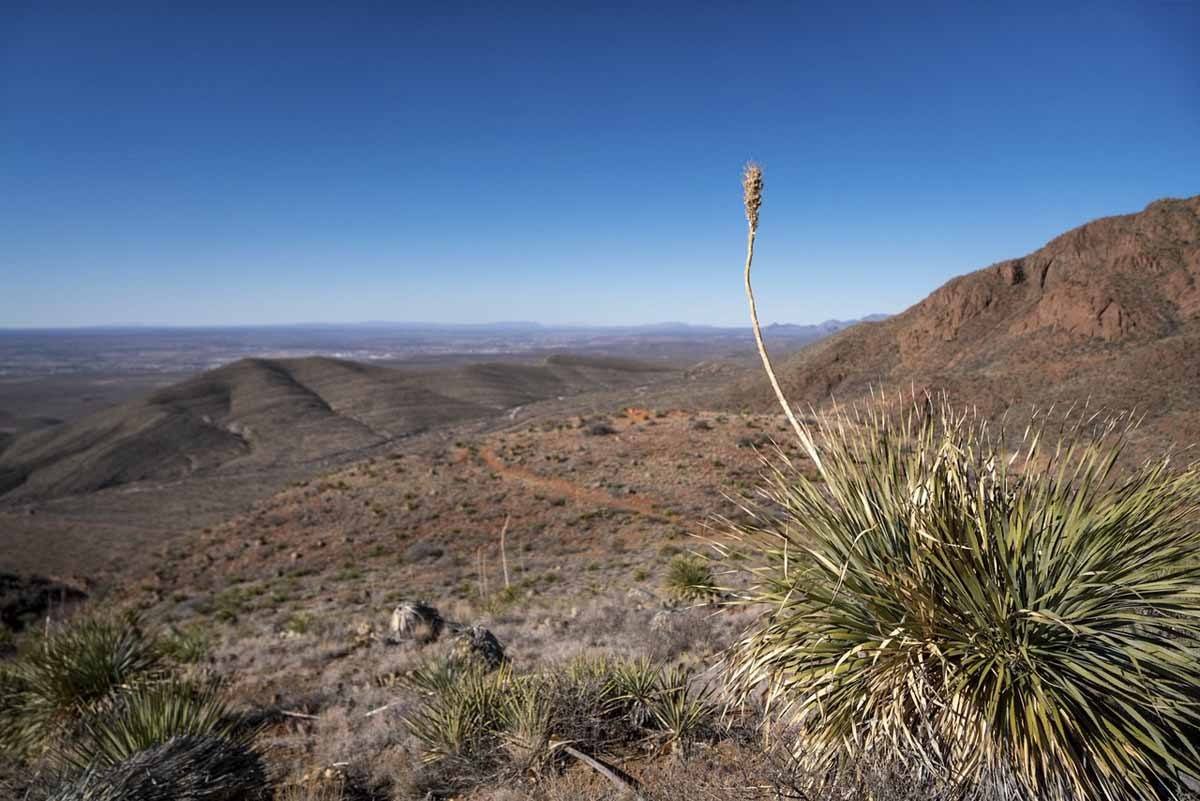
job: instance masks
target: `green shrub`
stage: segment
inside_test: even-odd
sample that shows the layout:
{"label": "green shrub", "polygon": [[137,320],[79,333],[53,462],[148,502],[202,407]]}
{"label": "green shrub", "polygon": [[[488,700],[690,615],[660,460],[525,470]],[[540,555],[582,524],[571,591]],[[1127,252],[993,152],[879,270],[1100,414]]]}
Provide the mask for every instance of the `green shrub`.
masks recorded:
{"label": "green shrub", "polygon": [[313,615],[305,612],[294,612],[286,621],[284,625],[285,631],[298,635],[304,635],[310,633],[315,619]]}
{"label": "green shrub", "polygon": [[710,599],[716,595],[712,573],[706,561],[694,555],[681,554],[674,557],[669,564],[665,582],[666,591],[673,597],[683,601],[698,601]]}
{"label": "green shrub", "polygon": [[424,696],[423,703],[404,719],[409,731],[422,744],[425,763],[458,763],[467,773],[483,776],[505,765],[524,771],[538,772],[567,744],[595,753],[621,751],[655,739],[684,749],[710,725],[714,711],[707,692],[694,692],[690,674],[678,669],[667,670],[647,659],[628,661],[581,657],[547,673],[517,676],[507,667],[488,673],[438,660],[408,674],[404,683]]}
{"label": "green shrub", "polygon": [[211,639],[206,628],[201,625],[193,625],[182,629],[174,628],[169,630],[160,637],[158,642],[159,650],[168,658],[182,664],[195,664],[201,662],[207,657],[211,647]]}
{"label": "green shrub", "polygon": [[1165,459],[1128,472],[1117,469],[1125,430],[1089,420],[1070,424],[1048,445],[1043,422],[1032,425],[1015,453],[980,421],[928,405],[897,415],[878,403],[852,419],[845,413],[818,421],[807,449],[825,484],[819,485],[790,464],[780,464],[768,489],[772,510],[738,533],[764,562],[747,600],[769,609],[736,647],[729,679],[746,694],[763,686],[798,730],[796,753],[817,765],[882,753],[949,778],[969,793],[982,793],[995,776],[1003,776],[1018,797],[1048,800],[1159,798],[1185,777],[1200,778],[1200,757],[1194,747],[1200,721],[1200,517],[1200,470],[1171,473]]}
{"label": "green shrub", "polygon": [[17,754],[29,754],[44,748],[57,735],[74,726],[82,716],[111,702],[115,694],[135,685],[161,666],[161,657],[154,641],[144,636],[135,619],[119,620],[85,619],[52,633],[32,647],[7,672],[8,690],[0,719],[0,746]]}

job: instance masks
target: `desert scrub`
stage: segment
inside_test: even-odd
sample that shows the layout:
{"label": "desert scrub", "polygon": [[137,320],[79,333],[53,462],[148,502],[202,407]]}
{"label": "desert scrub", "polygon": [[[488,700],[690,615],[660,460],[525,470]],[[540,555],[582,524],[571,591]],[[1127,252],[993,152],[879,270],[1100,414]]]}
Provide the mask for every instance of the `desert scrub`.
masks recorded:
{"label": "desert scrub", "polygon": [[404,717],[408,730],[422,746],[425,763],[454,766],[460,775],[492,778],[507,773],[539,773],[569,746],[593,754],[617,754],[655,743],[686,753],[689,745],[710,733],[715,716],[707,690],[697,689],[690,673],[643,659],[627,661],[598,658],[580,658],[541,673],[517,674],[507,666],[489,673],[443,661],[432,662],[408,674],[403,683],[424,697],[415,710]]}
{"label": "desert scrub", "polygon": [[751,163],[742,177],[748,231],[744,278],[753,332],[765,373],[816,477],[781,452],[757,520],[732,532],[759,556],[756,581],[741,599],[769,610],[734,648],[728,680],[745,696],[765,688],[768,701],[795,726],[795,753],[818,770],[871,759],[904,765],[959,788],[964,796],[1046,801],[1178,798],[1182,784],[1200,779],[1200,754],[1195,747],[1200,714],[1200,470],[1193,466],[1174,473],[1167,457],[1129,470],[1117,467],[1128,429],[1119,422],[1067,416],[1054,430],[1044,418],[1033,420],[1011,450],[1005,432],[929,399],[897,412],[880,396],[852,414],[843,410],[804,424],[797,419],[776,378],[759,326],[750,275],[763,195],[763,171]]}
{"label": "desert scrub", "polygon": [[511,674],[506,668],[488,674],[478,669],[462,668],[450,663],[439,663],[428,666],[413,676],[412,685],[426,695],[425,701],[416,711],[405,717],[405,723],[411,734],[423,745],[423,761],[490,762],[503,728],[506,706],[511,690]]}
{"label": "desert scrub", "polygon": [[673,557],[668,566],[665,581],[665,589],[671,597],[684,601],[704,601],[715,597],[717,593],[711,571],[707,562],[700,557],[690,554],[680,554]]}
{"label": "desert scrub", "polygon": [[206,659],[211,649],[212,643],[207,628],[197,623],[183,628],[174,627],[169,629],[158,638],[158,650],[169,659],[182,664],[196,664]]}
{"label": "desert scrub", "polygon": [[886,754],[980,794],[1000,776],[1022,798],[1154,798],[1186,777],[1200,777],[1200,758],[1191,746],[1200,721],[1197,690],[1200,685],[1200,562],[1200,475],[1195,468],[1173,474],[1166,459],[1126,473],[1116,469],[1124,432],[1117,424],[1078,420],[1049,442],[1040,423],[1030,426],[1019,450],[1013,451],[981,421],[927,403],[899,414],[878,403],[855,419],[840,413],[819,421],[813,433],[822,486],[785,461],[778,465],[765,492],[775,510],[735,533],[758,557],[755,586],[742,599],[770,610],[736,647],[730,682],[745,693],[765,684],[772,700],[798,730],[797,753],[832,766],[842,755]]}

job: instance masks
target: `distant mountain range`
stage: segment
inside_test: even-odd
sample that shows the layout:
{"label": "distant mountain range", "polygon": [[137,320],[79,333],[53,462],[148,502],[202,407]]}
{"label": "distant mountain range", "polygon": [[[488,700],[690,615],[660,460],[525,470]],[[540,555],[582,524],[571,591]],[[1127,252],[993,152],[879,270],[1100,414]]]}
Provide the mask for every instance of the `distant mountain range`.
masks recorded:
{"label": "distant mountain range", "polygon": [[[104,334],[170,332],[215,332],[339,330],[359,330],[379,332],[429,332],[448,331],[458,333],[494,334],[575,332],[594,332],[612,334],[664,333],[669,332],[705,334],[750,332],[749,326],[722,326],[671,321],[632,325],[571,324],[548,324],[531,321],[504,321],[481,323],[447,323],[408,321],[365,321],[342,323],[320,322],[302,322],[278,324],[196,325],[132,324],[81,326],[7,328],[0,325],[0,334],[56,333],[77,334],[92,332]],[[794,332],[836,331],[862,321],[885,319],[887,314],[871,314],[862,318],[847,320],[830,319],[816,324],[774,323],[771,327]]]}

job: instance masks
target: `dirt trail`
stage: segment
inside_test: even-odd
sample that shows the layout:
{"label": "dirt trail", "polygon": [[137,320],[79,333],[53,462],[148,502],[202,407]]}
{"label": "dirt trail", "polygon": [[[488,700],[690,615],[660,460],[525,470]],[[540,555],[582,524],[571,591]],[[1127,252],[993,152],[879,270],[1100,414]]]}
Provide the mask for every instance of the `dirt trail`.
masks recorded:
{"label": "dirt trail", "polygon": [[642,515],[663,522],[670,522],[672,518],[656,508],[656,504],[645,496],[617,498],[604,491],[587,488],[566,479],[547,477],[528,469],[507,464],[491,447],[479,450],[479,458],[490,469],[506,479],[519,481],[532,487],[570,498],[576,502],[595,505]]}

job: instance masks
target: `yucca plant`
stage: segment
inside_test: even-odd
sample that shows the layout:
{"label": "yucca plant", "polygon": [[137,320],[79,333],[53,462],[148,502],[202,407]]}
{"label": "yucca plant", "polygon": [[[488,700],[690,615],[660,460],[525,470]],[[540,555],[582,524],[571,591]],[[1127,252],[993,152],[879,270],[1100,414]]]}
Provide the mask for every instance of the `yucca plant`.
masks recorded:
{"label": "yucca plant", "polygon": [[687,554],[681,554],[674,557],[669,564],[665,584],[668,593],[674,598],[684,601],[701,601],[710,599],[716,595],[713,576],[707,562],[698,556]]}
{"label": "yucca plant", "polygon": [[481,754],[495,746],[504,726],[506,702],[512,689],[511,671],[506,667],[490,672],[474,669],[463,670],[451,683],[434,685],[441,687],[429,694],[424,704],[404,719],[409,732],[420,741],[424,749],[422,757],[425,762],[467,758]]}
{"label": "yucca plant", "polygon": [[633,725],[644,728],[653,717],[654,704],[663,687],[663,672],[661,667],[654,665],[646,656],[638,659],[619,662],[613,667],[612,674],[614,701],[621,704]]}
{"label": "yucca plant", "polygon": [[734,649],[729,680],[744,695],[761,690],[797,728],[796,753],[825,768],[842,758],[882,753],[949,780],[969,795],[1060,801],[1071,799],[1149,799],[1173,796],[1183,779],[1200,777],[1200,488],[1200,470],[1173,471],[1167,458],[1130,470],[1117,468],[1127,428],[1079,416],[1052,434],[1044,417],[1027,428],[1017,450],[982,421],[930,401],[898,414],[879,398],[858,415],[835,411],[810,427],[797,421],[774,376],[757,324],[749,277],[762,190],[762,172],[752,167],[744,180],[750,235],[745,281],[764,368],[821,482],[785,460],[776,467],[764,492],[767,507],[756,525],[734,530],[761,558],[757,584],[741,598],[769,610]]}
{"label": "yucca plant", "polygon": [[438,695],[452,690],[457,684],[463,672],[462,666],[455,660],[439,658],[429,660],[418,667],[404,674],[400,679],[401,683],[420,693],[427,695]]}
{"label": "yucca plant", "polygon": [[692,676],[690,672],[678,667],[673,667],[659,673],[659,686],[651,701],[651,711],[658,726],[665,736],[665,744],[685,752],[711,722],[715,711],[710,699],[711,691],[707,688],[696,689],[692,685]]}
{"label": "yucca plant", "polygon": [[63,761],[80,768],[116,765],[141,752],[180,736],[199,736],[218,737],[247,746],[255,731],[244,726],[222,699],[220,685],[212,681],[200,683],[177,679],[172,679],[146,685],[123,694],[108,708],[85,715],[76,739],[63,753]]}
{"label": "yucca plant", "polygon": [[165,656],[174,661],[183,664],[195,664],[201,662],[207,657],[211,647],[211,639],[206,629],[198,624],[182,628],[171,627],[159,639],[158,643],[159,649]]}
{"label": "yucca plant", "polygon": [[28,754],[39,750],[90,711],[110,703],[114,696],[145,679],[160,667],[161,660],[153,640],[143,634],[136,619],[109,620],[92,618],[75,622],[47,636],[33,647],[9,669],[8,683],[15,692],[6,700],[0,736],[0,745],[18,754]]}
{"label": "yucca plant", "polygon": [[502,714],[502,740],[504,749],[514,764],[522,770],[540,771],[542,767],[565,742],[555,740],[553,734],[555,709],[544,683],[536,678],[515,682],[504,703]]}
{"label": "yucca plant", "polygon": [[114,766],[92,765],[81,773],[70,777],[51,792],[46,801],[234,801],[265,801],[273,796],[271,784],[260,754],[243,744],[222,737],[206,736],[179,736],[134,754]]}

